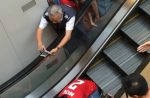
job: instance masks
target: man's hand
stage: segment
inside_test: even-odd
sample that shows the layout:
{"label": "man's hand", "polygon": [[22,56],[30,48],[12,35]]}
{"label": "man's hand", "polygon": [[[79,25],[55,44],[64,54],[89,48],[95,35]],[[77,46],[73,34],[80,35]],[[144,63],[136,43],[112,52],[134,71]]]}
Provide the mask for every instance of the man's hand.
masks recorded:
{"label": "man's hand", "polygon": [[41,51],[45,51],[46,49],[44,45],[42,44],[38,44],[38,50]]}
{"label": "man's hand", "polygon": [[57,48],[53,48],[50,52],[51,55],[54,55],[58,52],[59,48],[55,47]]}
{"label": "man's hand", "polygon": [[144,52],[148,50],[150,50],[150,41],[149,41],[147,42],[146,42],[138,47],[137,50],[139,52]]}

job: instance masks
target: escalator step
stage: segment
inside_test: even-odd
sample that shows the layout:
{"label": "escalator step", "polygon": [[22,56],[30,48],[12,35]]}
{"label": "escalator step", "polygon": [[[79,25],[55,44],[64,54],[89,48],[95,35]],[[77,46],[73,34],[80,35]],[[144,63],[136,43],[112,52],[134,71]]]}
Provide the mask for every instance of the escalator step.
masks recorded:
{"label": "escalator step", "polygon": [[139,6],[145,13],[147,13],[150,17],[150,0],[144,0],[146,1]]}
{"label": "escalator step", "polygon": [[113,95],[115,95],[117,92],[121,87],[121,76],[118,71],[114,69],[108,61],[104,60],[102,61],[95,66],[96,67],[91,68],[87,71],[87,75],[101,88],[104,92],[105,93],[109,93]]}
{"label": "escalator step", "polygon": [[108,56],[117,66],[118,64],[118,67],[122,69],[126,74],[130,74],[136,71],[136,70],[142,63],[144,59],[137,51],[136,53],[136,49],[133,49],[135,48],[131,46],[130,43],[127,42],[122,39],[119,39],[117,42],[111,45],[104,50],[104,54]]}
{"label": "escalator step", "polygon": [[[137,17],[131,21],[121,28],[122,31],[130,38],[136,43],[139,45],[144,43],[145,42],[150,40],[150,24],[147,19],[141,16],[139,16]],[[147,52],[150,53],[150,51]]]}

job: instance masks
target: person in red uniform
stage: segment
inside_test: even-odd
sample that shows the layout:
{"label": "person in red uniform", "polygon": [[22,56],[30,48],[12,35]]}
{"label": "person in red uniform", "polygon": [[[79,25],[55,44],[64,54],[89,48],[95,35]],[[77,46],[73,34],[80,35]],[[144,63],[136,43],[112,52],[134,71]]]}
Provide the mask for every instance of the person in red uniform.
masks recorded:
{"label": "person in red uniform", "polygon": [[74,8],[75,9],[79,9],[79,6],[74,2],[72,1],[74,0],[60,0],[60,4],[68,5],[69,6]]}
{"label": "person in red uniform", "polygon": [[75,80],[72,82],[61,91],[57,98],[101,98],[101,94],[102,95],[99,91],[96,85],[93,81],[82,79],[79,79]]}
{"label": "person in red uniform", "polygon": [[66,5],[75,9],[79,9],[79,6],[72,0],[48,0],[48,3],[49,5],[54,4],[62,5]]}

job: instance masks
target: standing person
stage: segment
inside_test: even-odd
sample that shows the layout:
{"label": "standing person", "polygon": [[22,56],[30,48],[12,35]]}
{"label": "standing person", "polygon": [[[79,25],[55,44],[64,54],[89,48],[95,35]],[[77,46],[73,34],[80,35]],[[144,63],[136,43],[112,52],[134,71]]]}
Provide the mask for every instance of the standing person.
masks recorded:
{"label": "standing person", "polygon": [[63,34],[63,38],[62,39],[57,46],[50,51],[50,55],[51,54],[55,55],[58,51],[58,50],[66,45],[71,38],[72,32],[74,28],[75,18],[76,13],[75,10],[70,7],[69,7],[65,5],[56,5],[54,4],[50,6],[45,12],[41,19],[41,21],[38,28],[37,27],[36,35],[38,46],[38,50],[42,51],[46,49],[42,41],[42,34],[44,29],[48,24],[49,22],[52,25],[58,34],[58,35],[62,36]]}
{"label": "standing person", "polygon": [[[91,6],[87,13],[90,21],[90,23],[92,26],[96,26],[97,27],[96,23],[99,19],[100,21],[100,16],[97,4],[97,1],[96,0],[92,0]],[[94,16],[92,14],[95,14],[95,18],[94,20],[92,16]]]}
{"label": "standing person", "polygon": [[[82,22],[83,28],[80,26],[79,25],[79,30],[80,28],[82,32],[82,30],[85,32],[89,32],[92,28],[93,26],[97,27],[96,21],[97,23],[100,19],[100,16],[97,4],[97,1],[96,0],[92,0],[91,3],[91,5],[86,12],[83,18]],[[79,0],[79,3],[81,6],[85,4],[84,3],[87,1],[85,0]],[[84,27],[84,31],[83,29]]]}
{"label": "standing person", "polygon": [[72,82],[61,91],[57,98],[101,98],[102,93],[99,92],[97,87],[95,83],[92,81],[84,79],[79,79],[75,80]]}
{"label": "standing person", "polygon": [[112,5],[112,0],[97,0],[97,3],[100,15],[103,16],[106,14],[111,7]]}
{"label": "standing person", "polygon": [[47,0],[49,5],[49,6],[53,4],[62,5],[66,5],[73,8],[77,10],[78,8],[79,10],[79,6],[73,1],[75,0]]}
{"label": "standing person", "polygon": [[148,41],[138,47],[137,50],[139,52],[144,52],[150,50],[150,41]]}
{"label": "standing person", "polygon": [[123,77],[122,84],[124,89],[127,95],[128,95],[133,98],[150,98],[150,88],[148,88],[148,85],[145,79],[144,78],[144,77],[139,74],[134,73],[130,75],[124,78]]}

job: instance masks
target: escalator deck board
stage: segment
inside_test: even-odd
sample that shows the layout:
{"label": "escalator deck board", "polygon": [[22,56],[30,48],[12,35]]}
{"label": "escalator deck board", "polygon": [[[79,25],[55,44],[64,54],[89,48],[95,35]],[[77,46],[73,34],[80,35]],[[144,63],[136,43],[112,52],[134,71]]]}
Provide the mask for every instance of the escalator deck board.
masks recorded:
{"label": "escalator deck board", "polygon": [[134,47],[130,45],[130,43],[122,39],[119,39],[117,42],[111,45],[104,50],[104,54],[106,54],[117,66],[118,64],[118,67],[122,69],[126,74],[130,74],[136,71],[136,69],[140,66],[144,59],[136,50],[135,48],[134,50]]}
{"label": "escalator deck board", "polygon": [[150,40],[150,24],[147,20],[146,18],[140,16],[138,17],[137,17],[121,28],[122,31],[130,38],[139,45],[145,42],[145,41]]}
{"label": "escalator deck board", "polygon": [[96,65],[95,67],[91,68],[87,71],[87,75],[94,81],[95,81],[95,82],[104,92],[105,93],[109,93],[113,95],[115,95],[117,92],[121,87],[121,76],[118,71],[113,68],[110,63],[105,60],[103,60],[103,61]]}
{"label": "escalator deck board", "polygon": [[139,6],[142,10],[150,16],[150,0],[145,0],[145,2]]}

